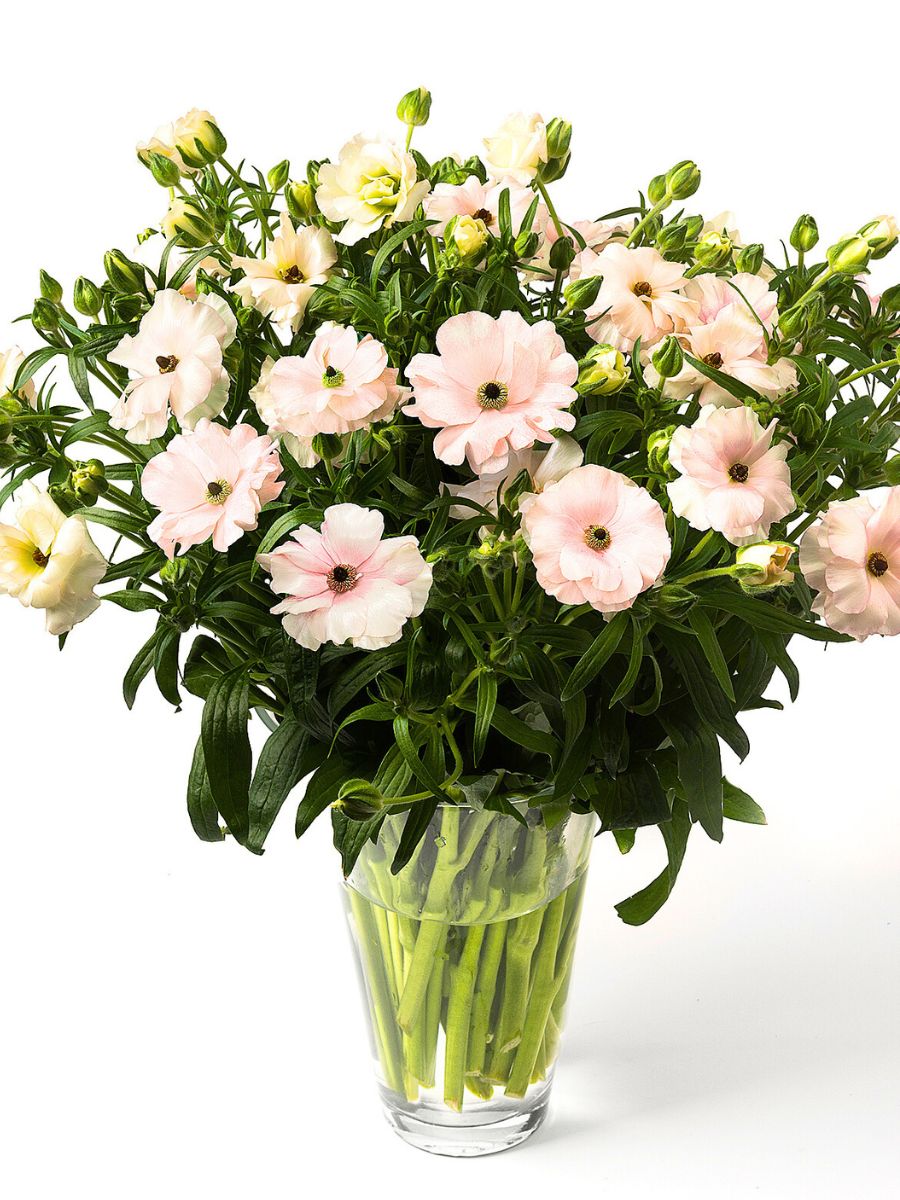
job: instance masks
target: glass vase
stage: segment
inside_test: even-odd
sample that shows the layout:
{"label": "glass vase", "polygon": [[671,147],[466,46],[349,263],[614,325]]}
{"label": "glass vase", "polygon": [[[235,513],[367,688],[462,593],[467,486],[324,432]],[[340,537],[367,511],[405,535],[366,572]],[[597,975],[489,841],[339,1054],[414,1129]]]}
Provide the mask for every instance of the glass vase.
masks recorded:
{"label": "glass vase", "polygon": [[404,813],[385,819],[376,844],[367,843],[345,885],[347,910],[368,1009],[377,1076],[388,1121],[404,1140],[428,1152],[463,1157],[493,1153],[521,1143],[539,1127],[545,1116],[560,1039],[595,817],[573,814],[547,828],[538,809],[519,808],[524,824],[513,816],[447,804],[439,808],[410,862],[396,875],[390,868],[407,817]]}

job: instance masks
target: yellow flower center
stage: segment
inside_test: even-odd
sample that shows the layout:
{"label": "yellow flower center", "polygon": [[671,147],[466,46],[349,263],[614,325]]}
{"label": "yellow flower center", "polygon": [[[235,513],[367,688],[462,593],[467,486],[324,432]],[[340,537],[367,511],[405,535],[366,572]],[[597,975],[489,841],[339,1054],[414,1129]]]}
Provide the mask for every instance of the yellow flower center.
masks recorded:
{"label": "yellow flower center", "polygon": [[889,569],[889,563],[885,555],[879,551],[874,551],[869,556],[867,560],[866,566],[869,573],[876,578],[880,578],[886,574]]}
{"label": "yellow flower center", "polygon": [[341,386],[344,382],[344,377],[343,373],[331,366],[327,364],[322,379],[323,386],[327,388],[335,388]]}
{"label": "yellow flower center", "polygon": [[611,535],[609,531],[606,527],[599,525],[591,525],[584,530],[584,542],[590,549],[599,552],[604,551],[611,543]]}
{"label": "yellow flower center", "polygon": [[171,373],[177,368],[179,361],[173,354],[166,356],[157,356],[156,361],[161,374]]}
{"label": "yellow flower center", "polygon": [[327,585],[333,592],[341,594],[353,589],[357,585],[359,578],[359,571],[350,564],[338,564],[328,574],[326,578]]}
{"label": "yellow flower center", "polygon": [[749,477],[749,466],[739,462],[734,464],[729,468],[728,473],[731,480],[736,483],[742,484],[746,483]]}
{"label": "yellow flower center", "polygon": [[508,402],[509,392],[508,386],[498,380],[492,380],[484,383],[477,389],[477,401],[484,410],[502,410]]}
{"label": "yellow flower center", "polygon": [[224,504],[233,492],[232,486],[224,479],[210,481],[207,486],[206,497],[207,503],[218,506]]}

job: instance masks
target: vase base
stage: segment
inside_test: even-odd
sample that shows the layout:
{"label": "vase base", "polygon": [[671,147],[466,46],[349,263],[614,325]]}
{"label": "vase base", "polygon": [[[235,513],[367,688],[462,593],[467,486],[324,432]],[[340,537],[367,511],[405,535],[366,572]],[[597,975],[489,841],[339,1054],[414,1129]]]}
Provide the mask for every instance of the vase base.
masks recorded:
{"label": "vase base", "polygon": [[526,1108],[500,1115],[495,1120],[485,1119],[487,1114],[473,1115],[467,1123],[465,1114],[441,1113],[431,1110],[412,1112],[390,1103],[385,1106],[385,1114],[394,1131],[407,1143],[428,1153],[452,1157],[475,1157],[498,1153],[521,1144],[535,1133],[545,1121],[549,1095],[545,1092]]}

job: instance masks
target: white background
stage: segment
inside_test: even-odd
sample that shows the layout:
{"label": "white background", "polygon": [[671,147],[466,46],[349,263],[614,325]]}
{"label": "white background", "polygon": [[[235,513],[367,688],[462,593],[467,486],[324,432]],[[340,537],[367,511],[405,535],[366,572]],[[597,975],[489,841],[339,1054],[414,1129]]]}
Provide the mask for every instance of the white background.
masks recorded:
{"label": "white background", "polygon": [[[183,789],[200,715],[195,701],[176,717],[148,686],[131,716],[120,699],[120,675],[151,627],[148,618],[105,609],[73,634],[62,657],[36,614],[0,599],[0,1011],[1,1192],[12,1200],[283,1197],[318,1195],[598,1194],[607,1197],[896,1197],[900,1050],[900,795],[896,769],[898,645],[874,640],[861,647],[796,647],[804,686],[793,710],[751,715],[752,757],[731,774],[767,808],[769,828],[730,827],[721,848],[695,833],[673,900],[649,926],[635,931],[618,922],[611,905],[649,880],[662,865],[662,842],[649,830],[626,860],[604,838],[596,846],[569,1025],[551,1123],[523,1150],[473,1163],[431,1158],[404,1146],[380,1120],[325,821],[298,846],[286,811],[263,858],[195,841],[184,812]],[[815,212],[827,242],[879,212],[900,210],[896,90],[899,19],[873,3],[795,13],[787,4],[623,5],[610,12],[579,5],[338,5],[196,6],[159,2],[151,6],[84,4],[53,13],[33,3],[6,13],[0,78],[2,314],[28,309],[42,265],[69,286],[79,272],[102,278],[102,252],[114,244],[130,251],[137,231],[162,216],[163,194],[132,156],[135,141],[195,104],[215,112],[236,160],[245,155],[265,169],[281,158],[325,157],[359,129],[392,131],[396,98],[420,81],[434,89],[434,117],[418,141],[425,153],[472,152],[507,112],[521,108],[568,116],[576,126],[574,167],[556,190],[563,219],[587,217],[632,202],[636,188],[678,159],[693,155],[705,170],[700,209],[736,209],[744,238],[776,245],[802,210]]]}

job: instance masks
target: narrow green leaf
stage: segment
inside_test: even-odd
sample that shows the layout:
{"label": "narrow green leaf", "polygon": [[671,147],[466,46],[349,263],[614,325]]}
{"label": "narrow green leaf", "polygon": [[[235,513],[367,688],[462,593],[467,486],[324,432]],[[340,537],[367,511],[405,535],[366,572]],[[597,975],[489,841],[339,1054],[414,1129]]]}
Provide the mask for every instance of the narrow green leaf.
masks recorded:
{"label": "narrow green leaf", "polygon": [[709,837],[721,843],[723,836],[723,791],[720,750],[717,737],[708,726],[700,723],[693,724],[684,716],[667,712],[659,717],[676,751],[679,775],[692,817],[699,822]]}
{"label": "narrow green leaf", "polygon": [[727,819],[731,820],[760,825],[766,825],[767,821],[764,811],[746,792],[724,779],[723,783],[724,805],[724,814]]}
{"label": "narrow green leaf", "polygon": [[150,671],[153,665],[156,645],[160,635],[157,628],[135,657],[126,672],[123,684],[123,691],[126,704],[129,709],[133,707],[139,687]]}
{"label": "narrow green leaf", "polygon": [[195,833],[202,841],[217,842],[224,840],[225,832],[219,824],[218,813],[211,796],[203,752],[202,737],[196,743],[188,784],[187,798],[188,814]]}
{"label": "narrow green leaf", "polygon": [[425,834],[437,809],[439,803],[437,799],[417,801],[410,809],[391,866],[391,873],[396,875],[406,866]]}
{"label": "narrow green leaf", "polygon": [[349,763],[338,753],[332,752],[318,767],[308,783],[298,808],[295,827],[296,836],[300,838],[309,828],[317,817],[336,801],[342,783],[354,773]]}
{"label": "narrow green leaf", "polygon": [[673,807],[672,818],[659,827],[666,845],[668,861],[665,869],[650,885],[615,906],[619,917],[627,924],[635,926],[644,924],[656,914],[670,896],[682,864],[691,827],[691,819],[684,801],[676,800]]}
{"label": "narrow green leaf", "polygon": [[252,766],[252,754],[247,728],[249,717],[249,681],[244,668],[239,667],[216,679],[209,692],[202,716],[202,735],[204,755],[212,798],[232,835],[240,844],[246,844],[249,828],[248,805]]}
{"label": "narrow green leaf", "polygon": [[487,737],[489,733],[497,701],[497,677],[492,671],[485,671],[478,676],[473,745],[473,762],[477,765],[484,750]]}
{"label": "narrow green leaf", "polygon": [[249,826],[248,847],[255,851],[260,851],[284,802],[303,777],[311,772],[324,760],[326,748],[320,744],[311,744],[307,729],[290,717],[285,717],[268,739],[260,753],[250,788],[249,799]]}
{"label": "narrow green leaf", "polygon": [[562,691],[561,699],[565,701],[584,689],[597,676],[619,645],[630,619],[626,612],[619,612],[609,621],[590,647],[577,662]]}
{"label": "narrow green leaf", "polygon": [[688,620],[698,639],[710,666],[720,686],[729,699],[734,703],[735,697],[731,675],[709,615],[703,608],[695,605],[688,611]]}

